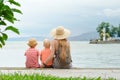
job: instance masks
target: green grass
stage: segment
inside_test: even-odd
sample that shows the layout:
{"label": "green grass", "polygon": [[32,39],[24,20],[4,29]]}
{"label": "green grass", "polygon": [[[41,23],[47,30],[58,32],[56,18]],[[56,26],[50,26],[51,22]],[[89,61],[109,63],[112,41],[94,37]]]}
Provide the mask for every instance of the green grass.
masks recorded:
{"label": "green grass", "polygon": [[22,74],[18,73],[10,74],[2,74],[1,72],[0,76],[0,80],[117,80],[113,78],[103,79],[100,77],[94,78],[80,77],[69,77],[65,78],[64,76],[64,78],[52,76],[51,75],[37,74],[30,74],[32,75],[28,74]]}

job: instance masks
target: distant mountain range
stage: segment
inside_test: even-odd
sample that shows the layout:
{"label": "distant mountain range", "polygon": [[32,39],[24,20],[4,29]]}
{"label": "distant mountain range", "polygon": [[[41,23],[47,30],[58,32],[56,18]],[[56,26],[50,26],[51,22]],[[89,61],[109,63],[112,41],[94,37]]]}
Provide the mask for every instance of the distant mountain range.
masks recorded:
{"label": "distant mountain range", "polygon": [[99,36],[100,35],[96,32],[89,32],[87,33],[83,33],[83,34],[71,37],[69,37],[69,40],[74,41],[88,41],[92,39],[97,39]]}
{"label": "distant mountain range", "polygon": [[45,37],[41,36],[43,37],[39,36],[30,36],[28,37],[17,37],[9,38],[8,41],[26,41],[30,39],[31,38],[36,38],[36,40],[41,41],[42,41],[46,38],[49,39],[51,38]]}
{"label": "distant mountain range", "polygon": [[[98,38],[98,33],[96,32],[87,32],[89,33],[80,34],[82,35],[73,36],[68,38],[70,41],[89,41],[89,40]],[[9,38],[8,41],[26,41],[31,38],[35,38],[39,41],[42,41],[46,38],[51,39],[53,39],[49,37],[37,36],[32,36],[28,37],[19,37]]]}

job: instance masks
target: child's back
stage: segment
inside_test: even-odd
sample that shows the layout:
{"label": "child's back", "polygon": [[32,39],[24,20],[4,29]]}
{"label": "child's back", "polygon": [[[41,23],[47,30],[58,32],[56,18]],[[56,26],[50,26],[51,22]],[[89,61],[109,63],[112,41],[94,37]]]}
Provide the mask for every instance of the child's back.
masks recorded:
{"label": "child's back", "polygon": [[[44,48],[45,49],[41,50],[40,56],[42,64],[43,63],[44,63],[45,60],[50,56],[51,52],[50,45],[50,41],[47,39],[45,39],[43,43],[44,44]],[[51,67],[52,67],[53,60],[52,60],[48,62],[45,67],[48,67],[46,68]]]}
{"label": "child's back", "polygon": [[36,48],[35,50],[35,45],[36,47],[37,43],[35,39],[30,39],[28,43],[28,45],[31,47],[27,50],[26,50],[25,54],[26,58],[26,63],[25,63],[27,68],[38,68],[39,67],[39,63],[38,59],[39,55],[39,52]]}

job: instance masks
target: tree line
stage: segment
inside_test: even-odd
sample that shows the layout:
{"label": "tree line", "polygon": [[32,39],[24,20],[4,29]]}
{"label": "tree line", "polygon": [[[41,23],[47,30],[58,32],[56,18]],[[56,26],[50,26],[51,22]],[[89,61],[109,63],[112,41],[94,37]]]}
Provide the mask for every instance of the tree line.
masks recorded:
{"label": "tree line", "polygon": [[120,37],[120,23],[118,26],[114,26],[112,25],[108,22],[101,22],[96,29],[99,34],[99,35],[101,41],[104,35],[105,35],[106,40],[107,39],[111,37],[111,38],[116,37]]}

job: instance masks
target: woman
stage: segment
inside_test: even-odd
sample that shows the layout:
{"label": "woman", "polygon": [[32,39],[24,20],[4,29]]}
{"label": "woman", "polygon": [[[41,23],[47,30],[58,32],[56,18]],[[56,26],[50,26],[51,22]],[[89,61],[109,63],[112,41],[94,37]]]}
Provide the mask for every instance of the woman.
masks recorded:
{"label": "woman", "polygon": [[67,38],[70,34],[70,31],[61,26],[56,27],[58,28],[52,30],[51,32],[51,36],[52,35],[54,39],[51,44],[51,55],[45,60],[47,61],[44,61],[43,65],[45,66],[50,60],[54,59],[53,62],[53,67],[55,68],[59,68],[66,69],[67,67],[67,69],[71,68],[71,64],[72,60],[71,59],[70,48],[70,44],[67,39]]}

